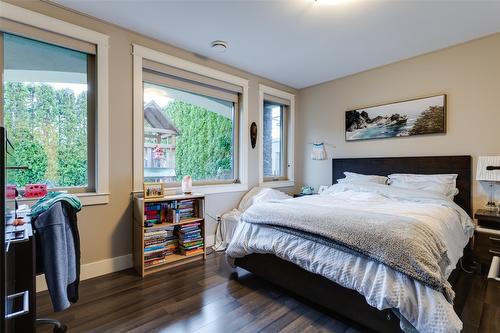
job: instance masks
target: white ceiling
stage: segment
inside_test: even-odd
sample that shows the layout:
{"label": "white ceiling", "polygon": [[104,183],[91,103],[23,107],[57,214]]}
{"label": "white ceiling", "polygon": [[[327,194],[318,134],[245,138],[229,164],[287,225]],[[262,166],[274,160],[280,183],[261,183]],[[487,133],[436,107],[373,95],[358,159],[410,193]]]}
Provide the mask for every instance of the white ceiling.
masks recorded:
{"label": "white ceiling", "polygon": [[[157,39],[201,55],[297,88],[302,88],[446,47],[500,31],[500,1],[419,1],[391,0],[381,1],[341,0],[221,1],[117,0],[99,1],[95,0],[53,0],[59,4]],[[224,53],[216,53],[210,47],[211,41],[220,39],[227,41],[230,48]]]}

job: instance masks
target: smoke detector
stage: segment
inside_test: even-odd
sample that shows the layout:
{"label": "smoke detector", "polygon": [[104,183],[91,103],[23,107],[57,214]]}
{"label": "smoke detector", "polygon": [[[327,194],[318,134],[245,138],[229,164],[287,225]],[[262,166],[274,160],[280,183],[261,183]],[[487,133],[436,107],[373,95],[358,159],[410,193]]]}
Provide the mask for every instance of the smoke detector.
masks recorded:
{"label": "smoke detector", "polygon": [[221,53],[225,52],[228,47],[228,43],[224,41],[218,40],[211,42],[211,46],[214,51],[220,53]]}

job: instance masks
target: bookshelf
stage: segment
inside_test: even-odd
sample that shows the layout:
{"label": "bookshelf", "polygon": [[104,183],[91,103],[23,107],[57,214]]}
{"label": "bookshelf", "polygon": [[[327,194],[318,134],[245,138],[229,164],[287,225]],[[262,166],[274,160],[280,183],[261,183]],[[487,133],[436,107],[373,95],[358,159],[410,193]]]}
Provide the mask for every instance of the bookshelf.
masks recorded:
{"label": "bookshelf", "polygon": [[174,195],[157,198],[145,199],[141,197],[134,198],[134,224],[133,245],[134,267],[139,275],[144,276],[166,269],[206,258],[206,248],[204,202],[204,195]]}

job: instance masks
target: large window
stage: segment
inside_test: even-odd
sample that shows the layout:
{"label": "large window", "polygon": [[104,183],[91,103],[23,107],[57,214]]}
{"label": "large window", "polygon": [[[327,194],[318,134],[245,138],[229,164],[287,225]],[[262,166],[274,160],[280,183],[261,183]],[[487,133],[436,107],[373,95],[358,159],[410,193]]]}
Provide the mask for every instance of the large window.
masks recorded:
{"label": "large window", "polygon": [[293,94],[263,85],[259,85],[260,117],[260,159],[259,182],[261,186],[274,187],[290,187],[295,185],[294,180],[294,167],[293,163],[294,147],[294,130],[295,98]]}
{"label": "large window", "polygon": [[0,32],[0,57],[3,75],[3,83],[2,96],[3,100],[2,121],[15,148],[12,163],[19,166],[28,166],[27,170],[9,173],[8,182],[22,188],[29,184],[40,183],[47,184],[49,188],[65,188],[77,192],[95,190],[94,172],[94,122],[95,100],[94,86],[95,78],[95,55],[90,53],[65,47],[31,38],[14,34]]}
{"label": "large window", "polygon": [[187,73],[181,77],[173,75],[167,67],[164,72],[145,70],[143,74],[144,134],[144,182],[160,181],[175,187],[185,175],[191,175],[195,184],[230,183],[238,182],[238,139],[239,93],[220,87],[209,81],[200,82],[192,77],[186,79]]}
{"label": "large window", "polygon": [[286,172],[287,168],[286,161],[286,111],[287,107],[279,103],[264,101],[263,116],[263,164],[264,180],[279,180],[286,179]]}

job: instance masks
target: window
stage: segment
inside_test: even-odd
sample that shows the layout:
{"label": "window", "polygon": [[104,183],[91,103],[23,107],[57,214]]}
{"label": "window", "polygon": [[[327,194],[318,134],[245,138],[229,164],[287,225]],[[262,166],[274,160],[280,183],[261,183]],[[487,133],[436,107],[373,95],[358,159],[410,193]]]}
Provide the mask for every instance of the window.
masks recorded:
{"label": "window", "polygon": [[261,106],[260,109],[260,164],[259,181],[261,186],[276,187],[283,187],[294,186],[293,150],[294,146],[293,129],[294,131],[294,112],[295,98],[292,94],[262,85],[260,85],[259,93]]}
{"label": "window", "polygon": [[287,167],[286,162],[286,106],[276,103],[264,101],[263,116],[263,164],[264,180],[273,180],[286,179],[286,171]]}
{"label": "window", "polygon": [[[4,87],[8,82],[20,84],[45,85],[52,85],[52,89],[58,90],[62,87],[67,87],[75,96],[75,100],[86,90],[86,117],[83,112],[75,114],[64,113],[79,117],[81,121],[73,130],[79,133],[64,140],[50,141],[58,147],[43,147],[44,153],[46,148],[51,148],[52,155],[45,155],[48,162],[34,165],[42,166],[39,175],[43,173],[43,177],[32,178],[31,182],[46,182],[52,188],[62,189],[77,193],[84,206],[109,203],[109,112],[108,108],[109,36],[104,34],[10,4],[2,2],[0,13],[0,123],[4,124],[4,104],[8,101],[4,93]],[[53,117],[63,105],[69,111],[71,103],[62,103],[68,99],[56,99],[56,103],[49,103],[50,109],[30,109],[32,116],[39,116],[41,112],[46,112],[45,122],[54,126]],[[18,41],[26,42],[23,51],[19,48],[10,49],[4,42],[7,35],[18,37]],[[72,149],[80,145],[76,159],[70,158],[62,160],[63,153],[70,157]],[[17,50],[10,66],[5,59],[9,50]],[[16,95],[13,101],[22,102],[26,96]],[[51,172],[47,172],[49,159],[53,167]],[[80,110],[83,110],[84,99],[80,97]],[[21,180],[15,179],[19,187],[24,186]],[[81,145],[74,138],[82,138]],[[12,127],[18,125],[15,117]],[[61,171],[75,170],[65,174]],[[82,61],[86,57],[86,66]],[[32,137],[39,133],[30,133]],[[87,137],[80,134],[86,132]],[[41,152],[40,146],[34,142]],[[66,147],[62,147],[66,143],[70,144]]]}
{"label": "window", "polygon": [[95,103],[93,91],[95,78],[95,55],[8,33],[2,33],[3,63],[3,123],[15,148],[12,163],[19,166],[27,166],[28,170],[9,173],[8,183],[13,184],[21,188],[29,184],[38,183],[48,184],[48,188],[67,188],[76,192],[95,190],[94,173],[94,115]]}
{"label": "window", "polygon": [[[248,80],[225,72],[135,44],[133,48],[133,172],[133,193],[142,193],[144,180],[162,180],[166,182],[167,193],[177,193],[180,187],[179,180],[188,173],[194,177],[194,191],[205,194],[248,191],[248,156],[249,146],[248,105]],[[145,119],[145,107],[153,100],[161,109],[180,135],[165,133],[167,137],[160,137],[146,133],[151,122]],[[188,107],[199,113],[201,118],[210,118],[219,122],[219,128],[209,127],[210,123],[200,119],[193,113],[180,121],[192,123],[190,134],[174,117],[170,118],[166,101],[171,106],[183,104],[183,108]],[[165,158],[148,164],[148,143],[160,144],[157,158]],[[154,169],[157,178],[148,176],[154,170],[146,170],[150,166],[164,166],[164,170]],[[181,168],[185,161],[193,167],[189,170]],[[154,88],[157,98],[151,98],[149,88]],[[200,135],[194,128],[202,129],[206,135]],[[162,101],[158,96],[169,97]],[[181,143],[185,145],[184,149],[178,148]],[[171,148],[175,139],[175,151]],[[155,125],[151,128],[159,128],[161,133],[161,127]]]}
{"label": "window", "polygon": [[190,73],[182,73],[168,66],[161,67],[158,73],[158,64],[147,63],[156,70],[146,68],[143,73],[144,149],[144,182],[161,181],[172,187],[177,185],[185,175],[190,175],[196,185],[232,183],[239,182],[238,171],[239,103],[239,93],[228,87],[203,77],[195,76]]}

